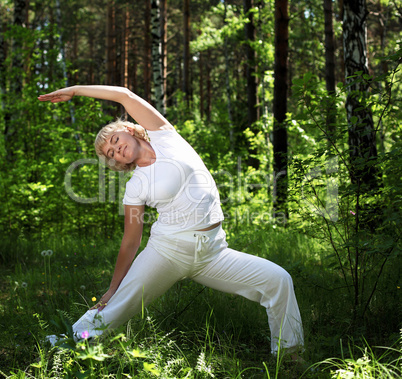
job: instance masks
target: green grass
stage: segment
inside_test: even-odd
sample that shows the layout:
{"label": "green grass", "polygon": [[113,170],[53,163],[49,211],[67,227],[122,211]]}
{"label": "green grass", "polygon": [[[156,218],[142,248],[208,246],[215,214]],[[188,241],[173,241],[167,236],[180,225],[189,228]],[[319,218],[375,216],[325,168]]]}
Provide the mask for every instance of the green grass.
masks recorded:
{"label": "green grass", "polygon": [[[274,358],[269,354],[270,339],[265,310],[257,304],[241,298],[214,291],[187,280],[177,283],[172,289],[146,309],[144,316],[138,315],[108,337],[101,337],[90,344],[86,341],[55,350],[42,341],[45,335],[64,332],[62,323],[72,323],[84,313],[108,288],[121,236],[105,240],[98,238],[84,240],[59,236],[40,241],[29,241],[23,238],[5,240],[0,251],[0,375],[11,378],[131,378],[353,378],[390,378],[401,373],[401,351],[398,317],[400,293],[379,286],[382,296],[378,296],[372,303],[370,317],[358,328],[352,324],[346,291],[342,290],[342,282],[336,271],[326,269],[322,254],[326,247],[313,240],[287,231],[270,230],[250,232],[250,228],[227,229],[229,242],[234,248],[265,257],[283,266],[292,275],[304,323],[306,346],[304,357],[306,364],[295,365],[285,357]],[[387,277],[395,275],[391,267]]]}

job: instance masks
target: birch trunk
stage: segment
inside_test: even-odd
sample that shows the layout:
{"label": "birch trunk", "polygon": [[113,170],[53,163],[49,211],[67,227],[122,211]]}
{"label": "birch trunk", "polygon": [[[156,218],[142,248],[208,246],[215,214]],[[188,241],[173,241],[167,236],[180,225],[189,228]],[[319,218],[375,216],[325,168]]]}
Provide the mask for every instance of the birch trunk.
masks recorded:
{"label": "birch trunk", "polygon": [[371,108],[366,101],[369,88],[369,84],[366,80],[356,81],[352,76],[357,72],[362,72],[362,75],[368,74],[367,41],[367,31],[366,18],[368,14],[365,0],[344,0],[343,19],[343,37],[345,68],[345,81],[348,88],[348,94],[346,102],[346,109],[347,115],[349,136],[348,134],[351,168],[351,179],[353,183],[365,183],[368,187],[373,189],[378,187],[377,174],[376,170],[372,164],[368,164],[373,157],[377,157],[377,153],[375,133]]}

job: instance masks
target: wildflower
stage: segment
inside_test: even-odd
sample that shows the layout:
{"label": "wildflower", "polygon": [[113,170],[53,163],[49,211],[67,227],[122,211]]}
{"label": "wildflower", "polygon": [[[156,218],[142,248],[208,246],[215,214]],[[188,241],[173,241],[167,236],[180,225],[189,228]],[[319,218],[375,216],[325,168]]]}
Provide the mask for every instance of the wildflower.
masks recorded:
{"label": "wildflower", "polygon": [[350,214],[352,214],[354,216],[357,214],[351,210],[350,209]]}
{"label": "wildflower", "polygon": [[41,254],[43,257],[47,256],[47,251],[45,250],[41,252]]}
{"label": "wildflower", "polygon": [[83,292],[86,288],[84,285],[81,285],[80,288]]}
{"label": "wildflower", "polygon": [[88,339],[89,335],[89,332],[87,331],[85,331],[81,333],[81,338],[84,339]]}
{"label": "wildflower", "polygon": [[53,251],[51,250],[47,250],[47,255],[49,256],[53,255]]}
{"label": "wildflower", "polygon": [[96,297],[92,297],[92,301],[95,302],[97,300]]}
{"label": "wildflower", "polygon": [[27,288],[28,284],[26,282],[22,282],[21,287],[23,288]]}

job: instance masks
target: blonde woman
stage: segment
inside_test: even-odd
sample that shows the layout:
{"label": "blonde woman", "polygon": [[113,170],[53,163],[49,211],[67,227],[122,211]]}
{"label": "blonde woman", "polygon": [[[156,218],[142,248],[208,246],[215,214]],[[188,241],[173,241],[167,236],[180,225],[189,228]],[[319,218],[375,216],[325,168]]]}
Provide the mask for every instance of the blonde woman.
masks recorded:
{"label": "blonde woman", "polygon": [[[291,277],[284,269],[265,259],[233,250],[228,247],[222,226],[223,216],[218,191],[213,178],[196,152],[176,131],[174,127],[150,104],[125,88],[109,86],[74,86],[39,96],[39,101],[50,101],[54,103],[71,100],[74,96],[86,96],[120,103],[128,113],[139,125],[118,121],[103,128],[96,137],[95,148],[98,156],[105,158],[109,167],[116,170],[133,171],[132,177],[127,183],[124,199],[125,221],[124,234],[109,288],[96,305],[85,313],[73,326],[75,338],[92,337],[104,333],[100,325],[107,325],[109,331],[127,321],[149,303],[163,294],[175,283],[185,278],[191,279],[198,283],[227,293],[236,294],[260,303],[266,309],[271,333],[271,350],[275,354],[280,346],[291,351],[303,347],[303,335],[302,324]],[[159,215],[152,227],[148,245],[135,259],[142,238],[144,209],[145,205],[156,208]],[[51,343],[57,343],[57,337],[52,336]]]}

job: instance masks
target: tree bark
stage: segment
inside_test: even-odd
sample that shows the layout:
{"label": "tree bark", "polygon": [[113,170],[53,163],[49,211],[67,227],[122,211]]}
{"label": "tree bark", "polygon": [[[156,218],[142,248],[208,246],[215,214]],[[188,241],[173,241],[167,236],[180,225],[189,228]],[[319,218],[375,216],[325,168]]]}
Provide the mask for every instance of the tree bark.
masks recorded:
{"label": "tree bark", "polygon": [[190,4],[189,0],[183,0],[183,26],[184,30],[183,37],[184,38],[183,43],[183,58],[184,62],[183,73],[183,90],[187,106],[189,108],[190,94]]}
{"label": "tree bark", "polygon": [[255,41],[255,29],[253,17],[253,13],[250,12],[253,6],[253,0],[244,0],[244,14],[248,17],[249,21],[245,25],[246,49],[246,57],[247,61],[246,66],[247,93],[248,113],[248,126],[251,130],[253,125],[257,120],[258,118],[257,105],[257,88],[256,71],[255,67],[256,65],[255,52],[251,44]]}
{"label": "tree bark", "polygon": [[115,79],[116,77],[116,54],[115,49],[116,43],[115,20],[115,5],[113,0],[109,0],[107,6],[107,32],[106,63],[107,65],[106,70],[106,84],[111,85],[116,85]]}
{"label": "tree bark", "polygon": [[[21,33],[17,33],[12,42],[13,57],[12,60],[12,74],[9,80],[10,92],[6,101],[9,102],[20,101],[23,85],[22,77],[24,77],[23,72],[24,66],[22,50],[23,52],[23,40]],[[15,153],[20,147],[18,141],[17,122],[18,124],[18,114],[12,113],[6,109],[4,120],[5,127],[4,132],[4,145],[5,147],[7,160],[12,163],[15,159]],[[22,28],[25,26],[27,5],[25,0],[15,0],[14,5],[13,26],[17,28]],[[6,91],[7,83],[7,78],[4,78],[4,88]]]}
{"label": "tree bark", "polygon": [[287,202],[288,196],[288,186],[287,171],[288,157],[286,116],[287,110],[288,80],[288,41],[289,31],[288,0],[275,0],[275,56],[274,79],[274,89],[273,112],[274,116],[273,139],[273,148],[274,160],[273,164],[274,174],[274,215],[276,219],[283,218],[284,222],[288,219],[288,206]]}
{"label": "tree bark", "polygon": [[351,168],[350,172],[352,183],[364,183],[366,187],[373,189],[378,188],[378,182],[377,171],[372,163],[372,159],[377,157],[376,139],[372,113],[370,106],[366,101],[369,88],[369,82],[365,79],[358,81],[351,77],[357,72],[362,72],[362,75],[368,74],[367,43],[367,31],[366,18],[368,14],[365,0],[344,0],[343,19],[343,37],[345,68],[345,81],[348,88],[348,94],[346,102],[346,108],[348,123],[349,139],[349,149]]}
{"label": "tree bark", "polygon": [[167,0],[161,0],[161,31],[162,37],[161,35],[162,43],[162,69],[163,91],[164,97],[163,101],[166,107],[167,93],[167,26],[168,22],[167,15],[167,6],[168,8]]}
{"label": "tree bark", "polygon": [[[255,122],[258,120],[257,95],[257,84],[255,51],[252,45],[255,40],[255,30],[253,13],[251,11],[253,7],[253,0],[244,0],[243,7],[244,5],[244,13],[250,21],[245,24],[245,36],[246,42],[245,46],[246,50],[246,71],[247,93],[247,100],[248,118],[247,127],[254,132],[256,132]],[[248,165],[258,169],[259,165],[259,160],[251,156],[257,152],[248,145],[249,158],[248,159]]]}
{"label": "tree bark", "polygon": [[130,16],[128,4],[123,11],[123,25],[122,42],[121,75],[121,82],[122,86],[128,88],[129,86],[129,74],[128,70],[129,64],[129,45],[130,29],[129,24]]}
{"label": "tree bark", "polygon": [[[332,0],[324,0],[323,3],[324,8],[325,28],[325,74],[326,86],[327,92],[329,96],[335,94],[335,48],[333,26],[333,11]],[[328,106],[327,115],[327,120],[326,120],[328,136],[330,139],[334,138],[336,119],[336,110],[335,105],[332,101]]]}
{"label": "tree bark", "polygon": [[154,86],[155,104],[156,109],[164,116],[166,112],[164,98],[162,66],[162,46],[161,23],[160,0],[151,0],[151,7],[152,53],[152,65]]}
{"label": "tree bark", "polygon": [[144,26],[144,50],[145,48],[144,55],[144,99],[149,102],[151,102],[151,88],[152,76],[151,65],[152,47],[150,35],[151,27],[151,1],[147,0],[145,3]]}

